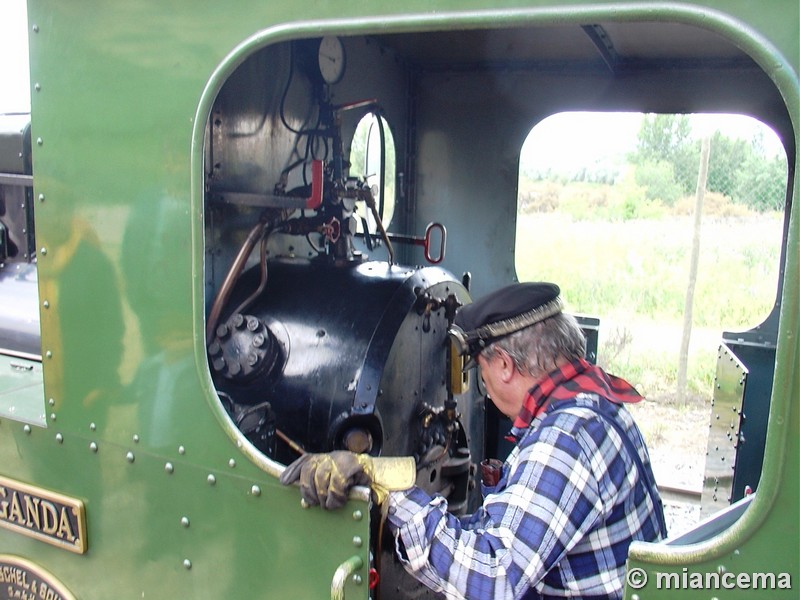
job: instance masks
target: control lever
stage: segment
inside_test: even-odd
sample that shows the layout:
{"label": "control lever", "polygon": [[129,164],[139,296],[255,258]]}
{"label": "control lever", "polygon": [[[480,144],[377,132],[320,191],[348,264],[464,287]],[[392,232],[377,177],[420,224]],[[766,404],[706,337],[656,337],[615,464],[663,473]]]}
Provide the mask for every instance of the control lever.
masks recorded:
{"label": "control lever", "polygon": [[[405,243],[423,247],[425,259],[431,264],[437,264],[441,263],[445,256],[446,244],[446,229],[443,224],[436,222],[430,222],[426,228],[425,234],[421,237],[389,233],[385,234],[391,242]],[[431,252],[431,247],[434,246],[434,234],[437,230],[440,235],[438,255],[434,257]],[[382,239],[383,235],[358,233],[355,236],[362,237],[369,235],[369,239]]]}

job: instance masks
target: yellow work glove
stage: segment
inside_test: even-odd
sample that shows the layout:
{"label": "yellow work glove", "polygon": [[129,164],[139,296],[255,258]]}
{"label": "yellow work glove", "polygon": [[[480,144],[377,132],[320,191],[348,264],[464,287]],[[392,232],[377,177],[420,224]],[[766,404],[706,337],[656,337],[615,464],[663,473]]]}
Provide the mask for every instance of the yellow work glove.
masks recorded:
{"label": "yellow work glove", "polygon": [[346,503],[349,491],[355,485],[365,485],[370,487],[375,494],[379,504],[384,501],[389,491],[407,489],[414,484],[416,477],[415,463],[413,457],[373,457],[348,451],[334,451],[329,453],[313,454],[306,454],[287,466],[280,478],[282,484],[287,485],[299,480],[302,498],[308,505],[319,505],[328,510],[339,508]]}

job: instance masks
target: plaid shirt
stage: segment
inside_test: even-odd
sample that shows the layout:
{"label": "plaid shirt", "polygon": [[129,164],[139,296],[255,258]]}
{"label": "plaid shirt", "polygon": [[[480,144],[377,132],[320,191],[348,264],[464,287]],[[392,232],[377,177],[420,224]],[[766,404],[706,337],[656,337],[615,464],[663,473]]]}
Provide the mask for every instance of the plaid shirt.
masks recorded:
{"label": "plaid shirt", "polygon": [[[519,441],[503,466],[503,474],[497,486],[484,489],[484,502],[474,515],[460,519],[448,513],[446,500],[440,496],[431,497],[418,488],[389,494],[388,525],[397,538],[398,553],[406,569],[423,584],[449,598],[493,599],[556,597],[621,598],[628,547],[633,540],[655,541],[662,537],[654,503],[660,503],[657,490],[647,488],[618,433],[597,414],[598,407],[613,416],[631,438],[653,482],[644,441],[629,413],[621,406],[606,401],[596,392],[577,391],[569,401],[552,392],[543,398],[534,387],[526,400],[532,420],[528,427],[516,427],[511,431]],[[557,381],[553,388],[561,388],[587,369],[606,374],[584,362],[565,366],[545,381]],[[557,396],[558,402],[546,401]]]}

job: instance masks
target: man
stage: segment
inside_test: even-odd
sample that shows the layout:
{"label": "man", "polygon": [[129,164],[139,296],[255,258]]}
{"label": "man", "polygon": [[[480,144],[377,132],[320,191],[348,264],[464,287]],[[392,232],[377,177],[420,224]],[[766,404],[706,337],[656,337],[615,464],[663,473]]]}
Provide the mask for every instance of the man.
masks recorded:
{"label": "man", "polygon": [[[304,457],[289,467],[280,480],[287,482],[300,478],[303,497],[312,504],[325,504],[344,480],[376,485],[388,499],[388,526],[397,539],[397,553],[407,571],[420,581],[449,598],[621,598],[627,549],[633,540],[657,541],[666,535],[662,509],[643,438],[623,404],[642,400],[632,386],[584,360],[585,340],[574,318],[563,313],[559,287],[546,282],[509,285],[463,308],[457,314],[450,333],[470,364],[477,362],[489,396],[500,411],[514,421],[510,436],[516,444],[492,485],[483,485],[484,503],[470,518],[459,519],[448,513],[446,499],[430,496],[418,488],[385,492],[370,460],[346,452]],[[403,488],[394,481],[388,489]]]}

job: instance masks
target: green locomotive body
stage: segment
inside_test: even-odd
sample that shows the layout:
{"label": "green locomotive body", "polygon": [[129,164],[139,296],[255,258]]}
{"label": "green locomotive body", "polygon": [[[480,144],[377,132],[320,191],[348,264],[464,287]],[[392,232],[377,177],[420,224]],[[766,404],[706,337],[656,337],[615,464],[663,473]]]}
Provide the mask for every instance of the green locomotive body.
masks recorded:
{"label": "green locomotive body", "polygon": [[[789,576],[792,589],[770,590],[770,597],[792,597],[800,583],[798,494],[800,422],[800,288],[797,151],[800,134],[800,12],[794,0],[758,4],[719,0],[684,3],[550,1],[358,3],[193,2],[28,0],[32,114],[3,118],[0,139],[2,226],[1,313],[10,320],[0,355],[0,598],[434,598],[402,571],[367,490],[358,488],[343,511],[302,508],[297,489],[280,486],[277,477],[298,451],[352,450],[417,457],[420,485],[449,497],[452,509],[463,514],[479,503],[475,464],[500,450],[498,417],[486,410],[478,376],[462,376],[445,334],[456,308],[516,277],[514,250],[520,148],[532,125],[559,111],[732,112],[751,115],[775,130],[789,159],[778,297],[773,312],[760,327],[722,340],[753,382],[739,399],[757,443],[738,449],[729,503],[695,530],[666,543],[633,545],[628,568],[651,578],[646,588],[627,587],[626,599],[678,597],[706,598],[710,592],[691,585],[695,573],[775,573]],[[357,172],[355,131],[371,114],[380,155]],[[718,593],[727,597],[764,597],[742,585]],[[656,576],[674,587],[655,588]],[[583,318],[588,333],[597,321]]]}

